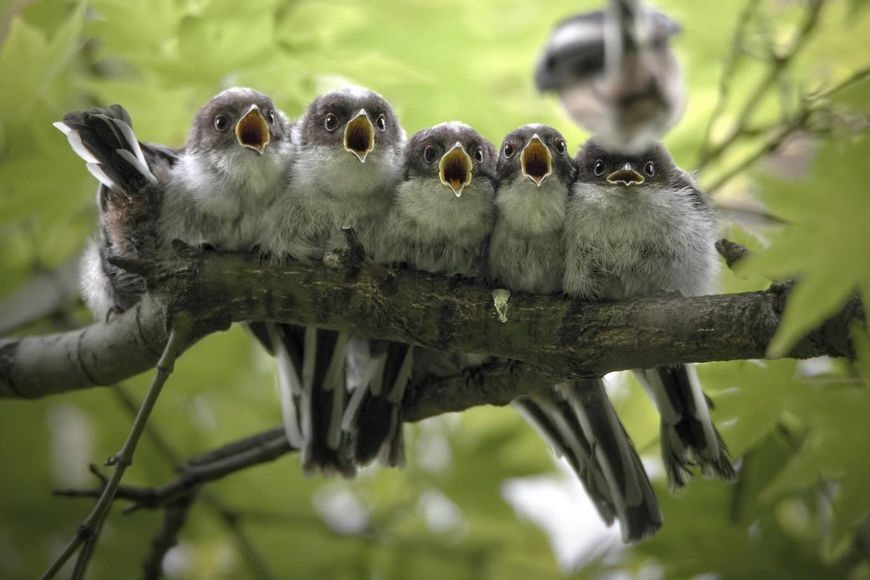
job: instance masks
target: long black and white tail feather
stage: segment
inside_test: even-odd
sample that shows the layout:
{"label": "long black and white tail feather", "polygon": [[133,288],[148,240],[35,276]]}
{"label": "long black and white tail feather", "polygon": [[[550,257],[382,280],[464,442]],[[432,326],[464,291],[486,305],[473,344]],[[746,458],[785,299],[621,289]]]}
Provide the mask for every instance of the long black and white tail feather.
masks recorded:
{"label": "long black and white tail feather", "polygon": [[379,388],[382,383],[382,377],[386,355],[387,341],[371,340],[352,336],[347,343],[347,389],[350,394],[350,399],[342,423],[342,428],[351,433],[358,418],[363,402],[371,393],[373,388]]}
{"label": "long black and white tail feather", "polygon": [[65,116],[62,122],[57,122],[53,125],[64,133],[73,151],[83,159],[89,172],[101,183],[111,190],[130,192],[140,189],[144,184],[157,184],[157,179],[151,169],[140,144],[133,131],[129,114],[119,104],[104,108],[99,108],[70,113]]}
{"label": "long black and white tail feather", "polygon": [[345,380],[345,359],[348,336],[344,333],[309,327],[305,329],[302,375],[301,426],[305,444],[302,450],[302,464],[306,472],[311,473],[318,471],[326,475],[338,473],[346,477],[355,477],[356,471],[349,448],[349,439],[340,427],[347,403]]}
{"label": "long black and white tail feather", "polygon": [[676,490],[683,487],[692,479],[692,467],[699,467],[705,477],[732,481],[737,477],[727,447],[712,421],[709,401],[703,392],[693,367],[686,365],[675,365],[640,370],[635,373],[649,393],[659,411],[661,418],[661,438],[662,456],[670,488]]}
{"label": "long black and white tail feather", "polygon": [[597,378],[573,383],[566,383],[555,387],[571,406],[593,450],[595,458],[609,484],[615,508],[620,524],[623,541],[632,542],[641,540],[654,534],[662,526],[662,516],[653,490],[641,460],[608,397],[602,381]]}
{"label": "long black and white tail feather", "polygon": [[511,403],[526,420],[550,445],[558,457],[565,458],[581,482],[600,515],[607,525],[611,525],[616,517],[615,503],[603,472],[594,460],[594,453],[591,445],[571,408],[554,389],[515,399]]}
{"label": "long black and white tail feather", "polygon": [[354,339],[348,347],[348,388],[353,392],[342,422],[343,430],[350,435],[353,459],[359,465],[366,465],[377,458],[383,465],[396,466],[404,464],[404,452],[402,428],[401,405],[404,394],[411,377],[413,356],[411,347],[405,344],[374,340]]}
{"label": "long black and white tail feather", "polygon": [[257,336],[257,326],[265,327],[268,333],[269,344],[267,348],[276,358],[278,377],[279,394],[281,403],[282,421],[287,439],[291,446],[297,449],[302,449],[306,446],[302,425],[301,408],[303,396],[303,387],[299,372],[301,368],[301,352],[297,349],[304,332],[301,328],[269,323],[256,323],[258,326],[251,325],[252,331]]}
{"label": "long black and white tail feather", "polygon": [[108,107],[70,113],[55,125],[66,137],[73,151],[85,161],[86,168],[100,183],[97,194],[102,238],[89,247],[83,259],[83,271],[80,282],[83,297],[97,319],[104,319],[113,313],[124,311],[137,302],[146,290],[145,280],[108,263],[110,256],[152,261],[157,258],[158,236],[156,226],[161,194],[156,175],[165,175],[177,160],[177,152],[163,146],[140,144],[136,138],[129,115],[119,104]]}

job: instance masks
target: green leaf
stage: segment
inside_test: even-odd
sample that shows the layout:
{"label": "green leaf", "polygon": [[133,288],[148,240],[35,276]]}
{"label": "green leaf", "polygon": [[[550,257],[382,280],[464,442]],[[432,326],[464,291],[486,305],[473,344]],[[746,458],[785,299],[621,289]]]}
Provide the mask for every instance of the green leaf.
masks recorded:
{"label": "green leaf", "polygon": [[805,181],[779,182],[770,179],[766,180],[762,196],[774,213],[790,222],[771,237],[770,248],[748,259],[745,267],[751,272],[762,273],[773,279],[797,277],[798,284],[789,301],[783,322],[769,348],[769,356],[782,356],[807,332],[836,311],[850,294],[858,290],[863,296],[870,296],[870,270],[867,266],[867,250],[870,246],[870,204],[866,203],[866,184],[870,178],[870,165],[866,161],[870,152],[870,141],[862,135],[849,140],[823,143],[809,175]]}
{"label": "green leaf", "polygon": [[712,416],[726,440],[733,456],[740,457],[774,430],[781,417],[795,384],[795,361],[739,361],[731,363],[713,363],[698,366],[698,373],[706,393],[714,392],[715,407]]}

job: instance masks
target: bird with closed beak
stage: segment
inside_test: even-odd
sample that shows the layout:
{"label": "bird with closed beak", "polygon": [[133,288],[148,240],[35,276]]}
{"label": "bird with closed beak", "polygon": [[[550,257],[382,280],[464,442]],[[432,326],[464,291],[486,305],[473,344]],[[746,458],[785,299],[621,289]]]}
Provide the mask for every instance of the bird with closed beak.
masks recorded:
{"label": "bird with closed beak", "polygon": [[[716,288],[718,259],[715,247],[718,231],[711,202],[697,187],[692,178],[677,166],[664,146],[657,144],[637,155],[616,154],[594,139],[589,139],[577,154],[578,179],[572,189],[566,222],[566,262],[564,289],[569,294],[591,300],[614,300],[668,293],[690,296],[711,294]],[[708,401],[691,366],[673,365],[638,371],[638,375],[658,408],[661,418],[661,448],[669,485],[674,489],[683,487],[691,477],[691,466],[698,466],[705,476],[733,480],[736,476],[725,444],[712,422]]]}
{"label": "bird with closed beak", "polygon": [[[365,247],[372,251],[373,233],[383,227],[395,187],[400,180],[405,134],[391,105],[379,93],[360,87],[348,87],[323,94],[313,100],[295,126],[293,135],[299,149],[291,171],[287,195],[282,199],[264,233],[262,247],[269,255],[303,260],[322,260],[327,253],[344,246],[342,227],[352,227]],[[344,333],[321,329],[272,324],[255,327],[255,334],[278,358],[285,431],[291,444],[301,449],[303,466],[307,472],[338,473],[346,477],[354,476],[360,460],[355,457],[351,432],[341,427],[356,373],[356,366],[348,371],[346,361],[349,337]],[[353,339],[352,346],[358,347],[359,365],[367,364],[362,354],[368,347],[368,341]]]}
{"label": "bird with closed beak", "polygon": [[[564,274],[565,256],[563,237],[569,191],[575,180],[576,168],[561,134],[550,127],[534,124],[520,127],[505,137],[498,156],[496,202],[497,216],[489,248],[489,272],[494,284],[510,291],[549,294],[561,292]],[[656,498],[642,464],[611,403],[600,378],[557,385],[548,390],[515,399],[512,403],[524,417],[572,467],[607,525],[618,519],[624,542],[638,541],[656,532],[663,523]]]}
{"label": "bird with closed beak", "polygon": [[288,121],[267,96],[248,88],[231,88],[212,98],[195,116],[186,145],[178,150],[159,145],[140,143],[133,132],[129,114],[119,105],[71,113],[55,125],[66,135],[74,151],[85,161],[88,169],[100,182],[98,194],[101,228],[100,239],[90,242],[83,257],[81,280],[82,295],[97,319],[104,318],[111,312],[122,312],[137,302],[145,290],[144,280],[109,263],[109,256],[155,262],[172,256],[171,243],[176,239],[190,245],[207,245],[229,250],[248,250],[254,245],[264,217],[280,189],[279,185],[292,160],[293,152]]}

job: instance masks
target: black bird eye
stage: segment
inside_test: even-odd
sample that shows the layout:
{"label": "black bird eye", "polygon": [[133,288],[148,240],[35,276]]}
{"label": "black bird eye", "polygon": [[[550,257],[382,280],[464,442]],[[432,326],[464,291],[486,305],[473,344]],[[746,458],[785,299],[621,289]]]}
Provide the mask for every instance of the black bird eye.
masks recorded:
{"label": "black bird eye", "polygon": [[214,119],[214,125],[215,129],[222,132],[226,130],[229,126],[229,119],[224,115],[217,115]]}
{"label": "black bird eye", "polygon": [[335,130],[338,126],[339,122],[335,114],[329,113],[325,118],[324,127],[327,131],[331,132]]}
{"label": "black bird eye", "polygon": [[423,158],[425,162],[430,164],[434,162],[436,157],[436,151],[434,147],[428,144],[424,149],[423,154]]}
{"label": "black bird eye", "polygon": [[652,161],[648,161],[645,165],[644,167],[644,171],[649,177],[653,177],[655,174],[655,169],[654,164]]}
{"label": "black bird eye", "polygon": [[606,166],[603,160],[598,159],[595,163],[593,168],[593,172],[595,176],[601,176],[605,172]]}
{"label": "black bird eye", "polygon": [[484,152],[482,147],[477,145],[474,149],[473,154],[474,158],[479,162],[483,162],[484,160]]}
{"label": "black bird eye", "polygon": [[273,111],[269,111],[267,115],[267,119],[269,124],[274,124],[276,119],[275,115]]}
{"label": "black bird eye", "polygon": [[556,150],[559,154],[566,154],[567,150],[566,142],[564,140],[560,139],[556,142],[555,146]]}
{"label": "black bird eye", "polygon": [[384,114],[380,114],[377,118],[376,120],[376,124],[378,128],[382,132],[386,130],[386,119]]}
{"label": "black bird eye", "polygon": [[509,143],[505,143],[503,147],[503,151],[505,158],[510,159],[513,155],[515,151],[515,149],[513,145]]}

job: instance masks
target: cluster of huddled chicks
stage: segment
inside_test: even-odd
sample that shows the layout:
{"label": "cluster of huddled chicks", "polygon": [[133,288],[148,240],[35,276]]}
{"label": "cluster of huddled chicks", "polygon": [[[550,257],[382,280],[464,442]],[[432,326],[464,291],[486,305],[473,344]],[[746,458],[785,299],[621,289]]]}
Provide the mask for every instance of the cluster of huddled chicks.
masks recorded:
{"label": "cluster of huddled chicks", "polygon": [[[109,263],[112,256],[161,261],[174,255],[173,240],[230,251],[256,251],[276,259],[315,261],[344,244],[342,226],[352,226],[372,260],[441,274],[488,278],[497,288],[534,293],[564,293],[588,300],[618,299],[667,292],[698,296],[715,290],[717,226],[709,202],[660,144],[636,156],[608,151],[591,138],[572,159],[562,134],[550,127],[532,123],[509,132],[498,149],[468,125],[452,121],[419,131],[408,140],[388,101],[368,89],[346,88],[317,97],[298,121],[290,122],[265,94],[235,87],[218,94],[198,112],[182,150],[137,142],[128,114],[120,106],[70,113],[58,126],[101,184],[98,195],[102,232],[85,253],[82,281],[83,296],[98,320],[132,307],[146,290],[142,279]],[[278,360],[285,428],[290,443],[301,450],[304,468],[352,476],[358,467],[378,457],[388,466],[402,463],[401,399],[408,383],[425,374],[449,373],[473,363],[470,355],[450,355],[318,329],[255,321],[249,329]],[[662,521],[657,502],[639,457],[609,401],[600,379],[569,383],[515,401],[515,406],[571,465],[606,522],[620,521],[624,541],[634,541],[655,533]],[[706,399],[690,367],[674,366],[637,371],[662,416],[661,439],[663,461],[671,487],[684,486],[694,465],[709,477],[735,478],[729,455],[711,420]]]}

